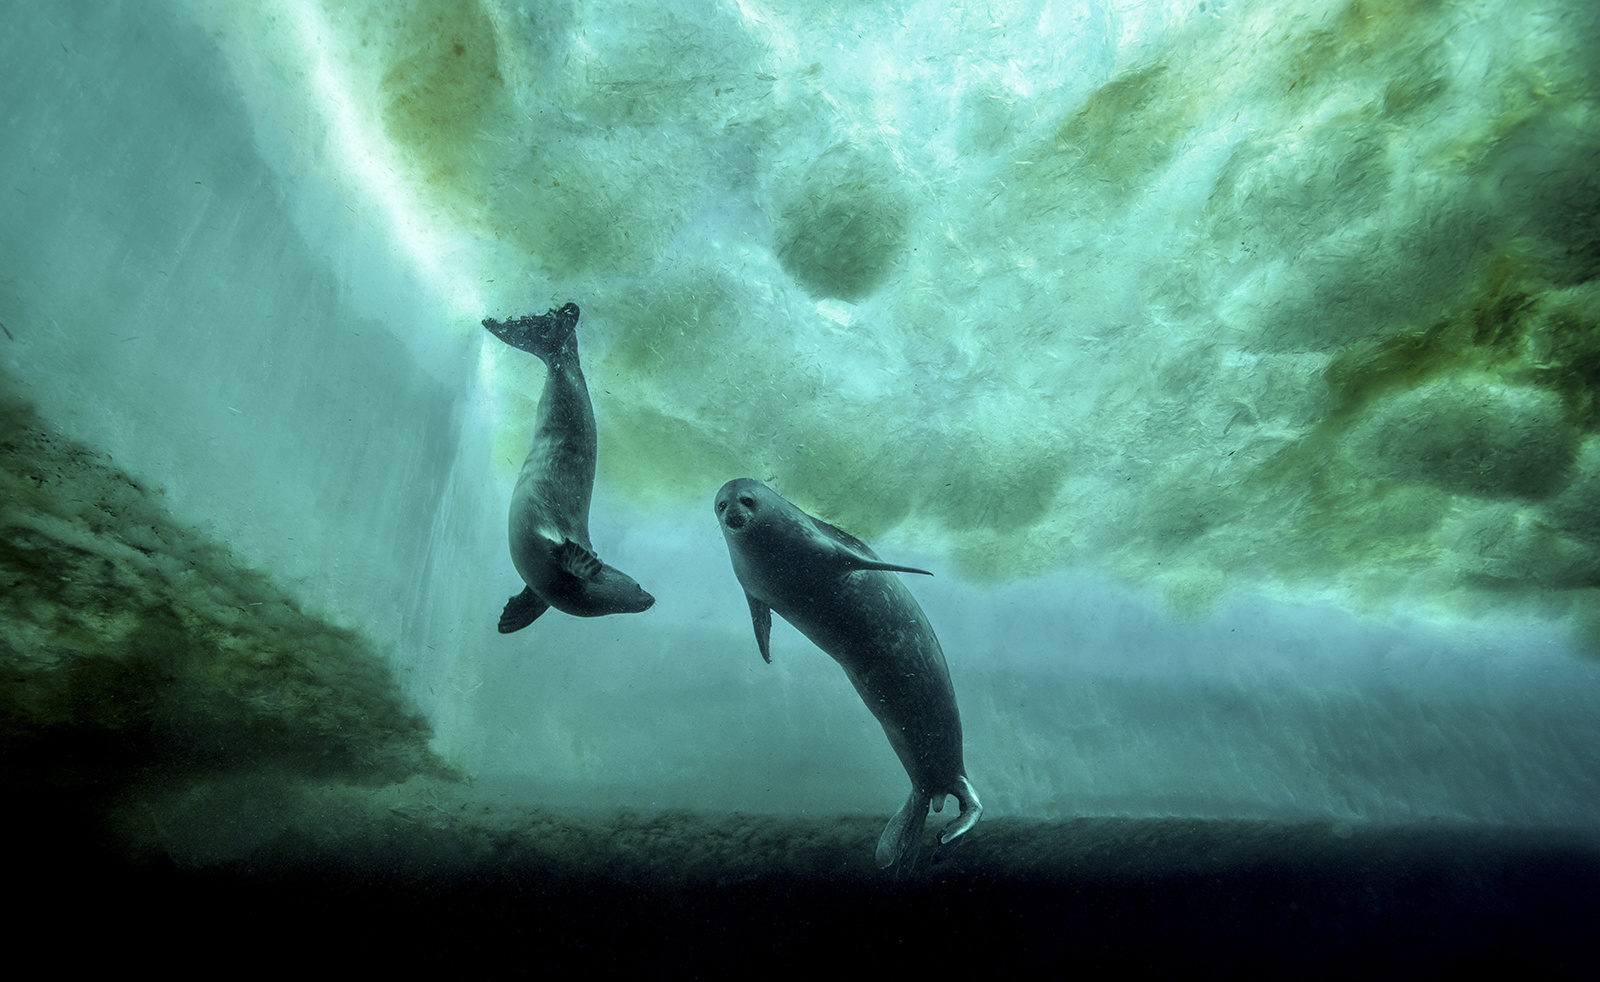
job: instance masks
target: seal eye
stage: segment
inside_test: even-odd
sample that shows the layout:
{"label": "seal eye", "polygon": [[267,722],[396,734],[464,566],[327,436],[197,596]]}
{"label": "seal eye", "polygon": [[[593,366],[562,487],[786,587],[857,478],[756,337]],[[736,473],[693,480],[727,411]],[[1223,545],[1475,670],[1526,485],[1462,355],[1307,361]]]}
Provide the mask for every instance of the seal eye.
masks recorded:
{"label": "seal eye", "polygon": [[740,497],[740,504],[749,509],[754,509],[756,503],[753,497],[746,495]]}
{"label": "seal eye", "polygon": [[727,501],[723,500],[716,501],[715,509],[718,514],[726,510],[727,505]]}

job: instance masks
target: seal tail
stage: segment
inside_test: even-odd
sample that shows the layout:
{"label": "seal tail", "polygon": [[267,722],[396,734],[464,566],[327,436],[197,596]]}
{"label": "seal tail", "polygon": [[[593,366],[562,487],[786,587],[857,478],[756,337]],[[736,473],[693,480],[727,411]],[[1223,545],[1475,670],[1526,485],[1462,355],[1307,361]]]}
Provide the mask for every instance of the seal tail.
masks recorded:
{"label": "seal tail", "polygon": [[880,870],[901,863],[909,854],[913,862],[926,820],[930,797],[918,788],[913,788],[907,800],[885,827],[877,847],[875,856]]}
{"label": "seal tail", "polygon": [[577,305],[569,302],[559,309],[553,309],[542,315],[530,315],[501,322],[488,317],[482,321],[483,326],[498,338],[516,348],[533,354],[548,363],[574,338],[579,312]]}

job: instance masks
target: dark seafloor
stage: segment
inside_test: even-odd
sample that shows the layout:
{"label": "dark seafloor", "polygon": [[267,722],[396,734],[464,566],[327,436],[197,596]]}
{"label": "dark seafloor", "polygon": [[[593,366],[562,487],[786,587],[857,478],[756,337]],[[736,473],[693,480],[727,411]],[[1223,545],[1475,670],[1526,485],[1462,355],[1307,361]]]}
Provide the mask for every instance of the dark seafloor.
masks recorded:
{"label": "dark seafloor", "polygon": [[10,912],[4,919],[13,959],[57,972],[153,970],[180,976],[269,970],[509,978],[551,972],[712,978],[738,971],[820,971],[851,976],[943,971],[1190,975],[1214,970],[1299,976],[1438,977],[1474,970],[1592,978],[1600,952],[1600,843],[1592,832],[1435,824],[1400,827],[1104,817],[1045,823],[990,814],[961,845],[898,879],[872,867],[873,848],[885,815],[798,817],[542,808],[533,790],[462,782],[426,751],[427,725],[402,700],[379,655],[357,634],[311,618],[273,582],[168,518],[158,498],[100,456],[55,434],[16,399],[0,399],[0,755]]}

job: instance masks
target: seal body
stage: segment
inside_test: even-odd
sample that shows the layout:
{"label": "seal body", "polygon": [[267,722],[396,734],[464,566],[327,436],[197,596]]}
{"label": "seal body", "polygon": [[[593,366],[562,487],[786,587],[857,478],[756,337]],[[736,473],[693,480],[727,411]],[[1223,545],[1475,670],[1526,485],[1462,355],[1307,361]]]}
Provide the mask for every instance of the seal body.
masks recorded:
{"label": "seal body", "polygon": [[896,573],[926,571],[883,562],[860,540],[796,507],[762,482],[742,477],[724,485],[715,498],[715,509],[737,577],[746,594],[761,655],[770,663],[770,614],[775,611],[838,662],[871,712],[878,720],[912,782],[911,796],[882,834],[876,855],[885,868],[915,854],[929,805],[940,811],[946,795],[957,796],[961,813],[940,835],[945,844],[968,831],[978,820],[982,807],[964,772],[961,722],[943,651],[923,611]]}
{"label": "seal body", "polygon": [[526,588],[507,603],[498,627],[502,634],[522,629],[550,608],[581,617],[644,611],[655,601],[628,575],[598,560],[590,540],[587,524],[596,470],[597,434],[593,411],[579,361],[575,331],[580,309],[570,302],[558,310],[503,322],[485,319],[484,326],[504,342],[540,357],[548,368],[530,449],[517,479],[509,511],[508,534],[511,559]]}

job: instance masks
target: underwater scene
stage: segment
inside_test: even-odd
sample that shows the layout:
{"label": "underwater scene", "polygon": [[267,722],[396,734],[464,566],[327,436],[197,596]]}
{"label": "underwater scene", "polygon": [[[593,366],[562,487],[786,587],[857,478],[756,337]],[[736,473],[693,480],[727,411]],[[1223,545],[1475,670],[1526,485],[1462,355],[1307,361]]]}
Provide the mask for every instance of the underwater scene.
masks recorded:
{"label": "underwater scene", "polygon": [[898,969],[1412,976],[1486,967],[1588,978],[1600,896],[1600,5],[1586,0],[51,0],[8,8],[0,49],[0,758],[18,938],[69,922],[96,942],[59,960],[215,972],[208,944],[246,961],[503,977],[569,967],[600,975],[710,977],[782,964],[860,977]]}

